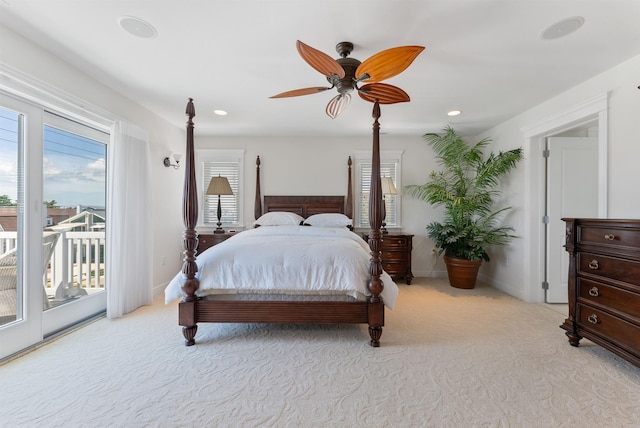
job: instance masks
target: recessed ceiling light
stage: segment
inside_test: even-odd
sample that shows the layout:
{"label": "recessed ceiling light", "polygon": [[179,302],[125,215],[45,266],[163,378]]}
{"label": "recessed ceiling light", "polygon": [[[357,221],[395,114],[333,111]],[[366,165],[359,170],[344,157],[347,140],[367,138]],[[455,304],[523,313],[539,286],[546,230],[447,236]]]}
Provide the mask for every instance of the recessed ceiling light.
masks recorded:
{"label": "recessed ceiling light", "polygon": [[447,113],[448,116],[457,116],[461,114],[462,112],[459,110],[452,110]]}
{"label": "recessed ceiling light", "polygon": [[157,30],[150,24],[146,22],[139,18],[130,16],[123,16],[118,19],[119,25],[126,31],[131,34],[138,37],[145,38],[154,38],[157,34]]}
{"label": "recessed ceiling light", "polygon": [[214,114],[222,116],[226,116],[228,114],[227,111],[222,110],[218,109],[216,110],[214,110]]}
{"label": "recessed ceiling light", "polygon": [[563,37],[568,35],[576,31],[583,25],[585,21],[584,17],[578,16],[574,17],[567,18],[559,22],[552,25],[542,32],[541,38],[547,40],[551,40]]}

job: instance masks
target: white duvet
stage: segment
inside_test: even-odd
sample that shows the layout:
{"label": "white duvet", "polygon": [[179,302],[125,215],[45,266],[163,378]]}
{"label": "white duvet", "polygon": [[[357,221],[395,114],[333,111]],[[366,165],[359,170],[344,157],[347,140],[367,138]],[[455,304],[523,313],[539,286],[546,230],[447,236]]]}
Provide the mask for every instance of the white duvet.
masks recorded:
{"label": "white duvet", "polygon": [[[367,289],[370,252],[368,244],[356,234],[344,228],[331,228],[300,226],[264,226],[241,232],[198,255],[196,260],[198,268],[197,278],[201,281],[197,295],[236,293],[263,293],[323,295],[346,294],[359,298],[370,294]],[[381,277],[384,287],[382,297],[386,307],[393,308],[398,294],[397,286],[384,271]],[[165,301],[169,303],[184,296],[181,286],[184,282],[184,276],[180,271],[165,288]]]}

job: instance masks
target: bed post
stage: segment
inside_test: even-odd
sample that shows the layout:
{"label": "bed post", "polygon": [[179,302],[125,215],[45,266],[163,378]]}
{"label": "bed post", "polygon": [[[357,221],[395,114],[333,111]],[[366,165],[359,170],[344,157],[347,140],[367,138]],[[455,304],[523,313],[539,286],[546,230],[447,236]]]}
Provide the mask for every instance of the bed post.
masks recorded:
{"label": "bed post", "polygon": [[260,164],[261,164],[259,155],[257,156],[256,163],[256,186],[254,206],[254,214],[255,220],[259,219],[262,214],[262,199],[261,195],[260,172]]}
{"label": "bed post", "polygon": [[382,271],[382,266],[380,254],[382,237],[381,228],[383,218],[382,213],[382,194],[380,170],[380,152],[379,133],[380,125],[378,120],[380,116],[380,107],[377,99],[375,100],[372,117],[374,118],[373,131],[372,163],[369,199],[369,222],[370,226],[369,243],[371,250],[371,255],[369,271],[370,277],[368,289],[371,294],[369,298],[369,322],[370,346],[379,347],[384,321],[384,306],[380,295],[383,289],[381,277]]}
{"label": "bed post", "polygon": [[186,282],[181,286],[186,295],[179,304],[179,325],[183,326],[183,334],[185,338],[185,346],[195,345],[195,336],[197,331],[196,316],[196,298],[195,293],[199,287],[199,281],[195,276],[198,270],[195,258],[197,243],[197,236],[195,228],[198,216],[197,185],[195,175],[194,139],[193,134],[195,110],[192,99],[190,97],[185,111],[188,118],[187,125],[185,175],[183,193],[183,220],[185,227],[183,237],[184,253],[182,272],[186,277]]}
{"label": "bed post", "polygon": [[352,160],[350,155],[348,161],[348,185],[346,202],[345,215],[351,219],[353,219],[353,205],[352,182]]}

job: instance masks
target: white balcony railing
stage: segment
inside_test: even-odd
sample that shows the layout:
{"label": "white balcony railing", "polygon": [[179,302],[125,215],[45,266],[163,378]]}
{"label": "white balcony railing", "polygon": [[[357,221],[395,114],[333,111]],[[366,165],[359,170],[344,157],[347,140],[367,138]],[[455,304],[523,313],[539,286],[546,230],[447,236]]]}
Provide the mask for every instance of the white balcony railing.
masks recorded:
{"label": "white balcony railing", "polygon": [[17,244],[17,232],[12,232],[0,231],[0,254],[3,254],[15,248]]}
{"label": "white balcony railing", "polygon": [[105,232],[80,232],[62,231],[51,260],[50,273],[51,287],[56,288],[62,283],[67,286],[96,289],[104,288]]}
{"label": "white balcony railing", "polygon": [[[45,275],[44,282],[47,293],[50,297],[62,298],[67,296],[69,291],[81,289],[88,291],[97,291],[105,287],[104,275],[105,243],[105,231],[88,232],[59,231],[59,236],[50,259],[49,267]],[[0,254],[15,248],[17,244],[17,232],[0,232]],[[53,233],[44,231],[46,235]]]}

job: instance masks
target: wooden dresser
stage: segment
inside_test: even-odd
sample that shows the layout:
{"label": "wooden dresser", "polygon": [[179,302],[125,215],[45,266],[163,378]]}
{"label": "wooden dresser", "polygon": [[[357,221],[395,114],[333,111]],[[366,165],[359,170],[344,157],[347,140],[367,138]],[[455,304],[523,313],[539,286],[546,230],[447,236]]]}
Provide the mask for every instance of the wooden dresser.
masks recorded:
{"label": "wooden dresser", "polygon": [[[415,235],[397,234],[382,234],[382,241],[381,255],[383,268],[393,279],[404,279],[408,286],[414,277],[412,273],[411,263],[412,249],[412,237]],[[364,239],[368,241],[368,235],[365,235]]]}
{"label": "wooden dresser", "polygon": [[580,340],[584,337],[605,348],[634,364],[640,367],[640,220],[590,219],[565,218],[566,228],[566,249],[570,254],[568,285],[569,316],[561,326],[565,330],[571,345],[578,346]]}
{"label": "wooden dresser", "polygon": [[198,234],[197,254],[201,254],[203,252],[207,249],[222,242],[235,234],[236,232],[231,233],[227,232],[215,234],[214,233],[208,234]]}

